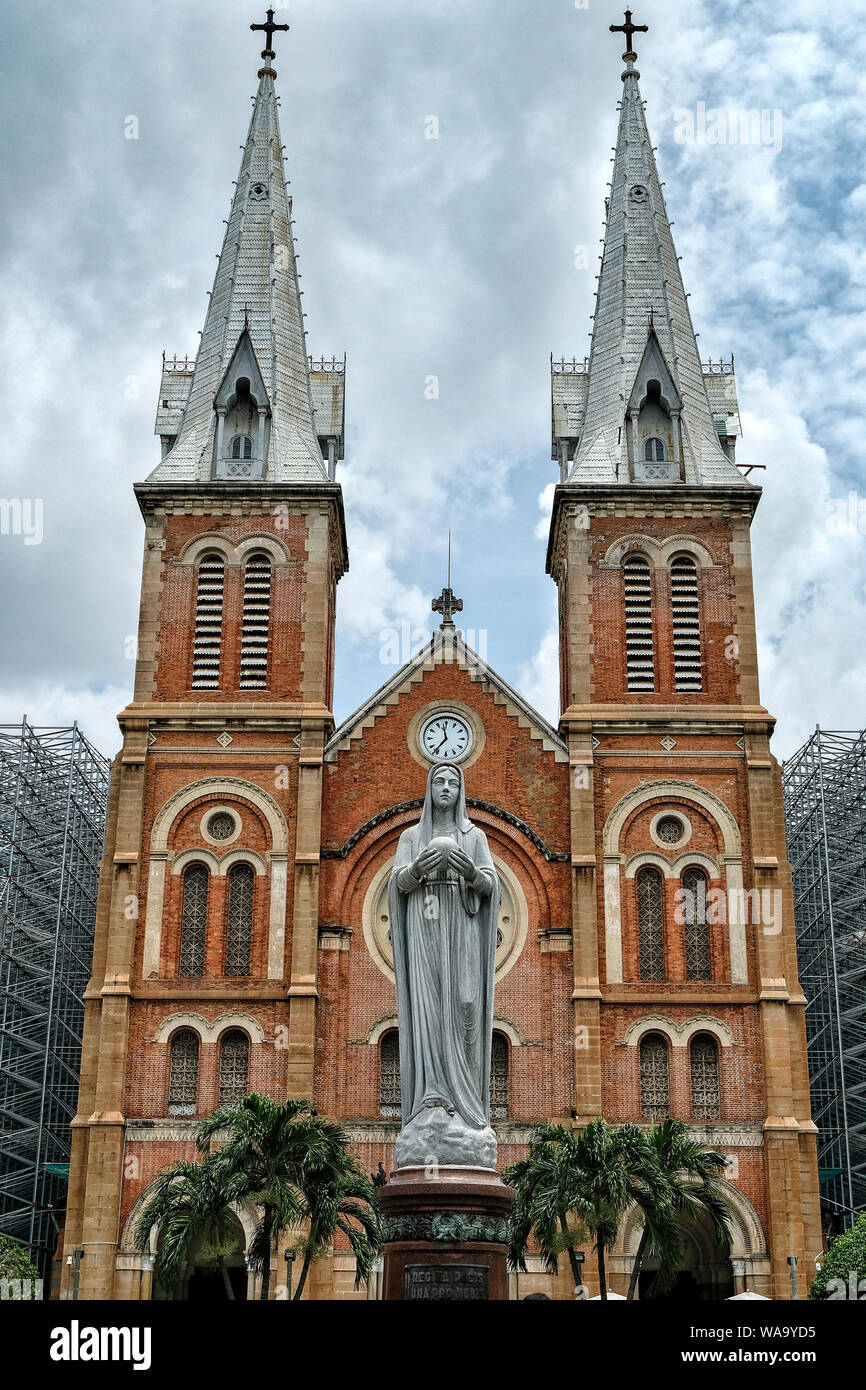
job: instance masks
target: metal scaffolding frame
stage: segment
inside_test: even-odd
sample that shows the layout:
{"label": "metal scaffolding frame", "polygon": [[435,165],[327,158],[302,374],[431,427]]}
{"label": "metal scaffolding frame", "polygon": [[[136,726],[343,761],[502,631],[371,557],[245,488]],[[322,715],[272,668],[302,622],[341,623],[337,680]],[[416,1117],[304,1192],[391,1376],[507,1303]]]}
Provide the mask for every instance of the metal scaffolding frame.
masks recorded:
{"label": "metal scaffolding frame", "polygon": [[854,1212],[866,1208],[866,732],[831,732],[819,728],[782,767],[788,857],[793,867],[796,934],[800,978],[807,1000],[806,1018],[812,1113],[817,1126],[823,1201],[841,1224],[850,1225]]}
{"label": "metal scaffolding frame", "polygon": [[65,1208],[70,1145],[70,1122],[76,1109],[84,1012],[82,996],[91,973],[99,860],[103,852],[110,764],[83,736],[77,725],[64,728],[34,728],[25,719],[19,725],[0,725],[0,1231],[26,1243],[44,1275],[57,1240],[57,1214]]}

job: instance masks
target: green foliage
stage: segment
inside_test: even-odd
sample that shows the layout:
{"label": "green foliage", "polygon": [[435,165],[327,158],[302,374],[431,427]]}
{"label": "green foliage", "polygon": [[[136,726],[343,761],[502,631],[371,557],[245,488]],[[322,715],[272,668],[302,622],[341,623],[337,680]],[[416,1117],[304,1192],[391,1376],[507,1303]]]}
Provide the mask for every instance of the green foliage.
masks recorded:
{"label": "green foliage", "polygon": [[852,1228],[836,1236],[831,1242],[827,1253],[823,1259],[820,1271],[809,1288],[809,1299],[816,1300],[866,1298],[866,1213],[861,1213]]}
{"label": "green foliage", "polygon": [[7,1235],[0,1235],[0,1279],[14,1281],[36,1281],[39,1277],[39,1272],[37,1267],[33,1262],[26,1248]]}
{"label": "green foliage", "polygon": [[549,1272],[556,1273],[560,1255],[567,1253],[577,1283],[581,1275],[574,1249],[589,1236],[595,1242],[602,1295],[606,1296],[605,1252],[613,1245],[626,1210],[635,1203],[643,1213],[644,1227],[628,1297],[633,1297],[642,1260],[648,1252],[659,1259],[656,1287],[662,1291],[674,1281],[679,1253],[677,1222],[702,1210],[709,1212],[720,1239],[729,1236],[729,1222],[720,1175],[725,1163],[724,1155],[695,1143],[682,1121],[667,1120],[646,1130],[629,1123],[614,1128],[599,1118],[577,1131],[554,1125],[536,1129],[528,1156],[503,1172],[503,1180],[515,1189],[516,1199],[512,1213],[509,1257],[516,1267],[524,1270],[529,1241],[533,1239]]}
{"label": "green foliage", "polygon": [[381,1244],[381,1224],[372,1184],[349,1150],[349,1138],[341,1126],[318,1116],[309,1100],[279,1102],[254,1094],[218,1109],[197,1127],[197,1142],[203,1160],[176,1164],[158,1177],[135,1228],[137,1248],[147,1249],[154,1224],[160,1230],[155,1272],[166,1289],[176,1288],[189,1247],[197,1240],[199,1261],[221,1268],[228,1298],[232,1296],[223,1261],[234,1249],[232,1209],[245,1205],[257,1209],[260,1215],[249,1247],[250,1264],[262,1274],[262,1300],[268,1298],[272,1255],[280,1235],[290,1228],[304,1229],[302,1269],[294,1297],[301,1297],[311,1262],[330,1247],[338,1230],[347,1238],[356,1260],[356,1286],[368,1281]]}

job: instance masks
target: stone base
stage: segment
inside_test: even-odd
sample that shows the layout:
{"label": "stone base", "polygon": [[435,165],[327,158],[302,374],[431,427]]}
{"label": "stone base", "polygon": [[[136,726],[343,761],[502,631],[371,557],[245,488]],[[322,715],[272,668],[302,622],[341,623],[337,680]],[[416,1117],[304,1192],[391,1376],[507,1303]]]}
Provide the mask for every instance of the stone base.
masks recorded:
{"label": "stone base", "polygon": [[506,1301],[508,1294],[506,1266],[508,1219],[514,1196],[494,1170],[462,1167],[432,1170],[421,1168],[401,1168],[392,1173],[389,1182],[376,1192],[384,1219],[384,1254],[383,1299],[387,1301]]}

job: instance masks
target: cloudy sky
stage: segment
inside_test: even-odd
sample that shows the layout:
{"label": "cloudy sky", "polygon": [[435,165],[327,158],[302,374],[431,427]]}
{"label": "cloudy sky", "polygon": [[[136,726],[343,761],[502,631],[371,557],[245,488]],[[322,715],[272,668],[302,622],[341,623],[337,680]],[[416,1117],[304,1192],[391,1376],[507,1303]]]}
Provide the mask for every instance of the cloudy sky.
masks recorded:
{"label": "cloudy sky", "polygon": [[[555,720],[557,696],[554,587],[544,573],[545,520],[555,468],[549,457],[549,354],[583,357],[588,348],[593,286],[619,94],[622,42],[607,31],[622,11],[598,0],[292,0],[275,18],[293,23],[276,62],[312,353],[348,352],[347,459],[342,469],[352,566],[339,588],[337,718],[343,718],[390,674],[381,657],[389,629],[430,627],[429,599],[442,587],[449,526],[465,629],[499,672]],[[0,497],[42,501],[42,538],[0,533],[0,722],[68,723],[75,718],[106,753],[118,747],[116,715],[131,695],[130,634],[136,631],[142,526],[131,488],[159,459],[152,431],[162,351],[194,354],[255,89],[261,39],[247,28],[266,8],[249,0],[5,1],[0,22],[3,185],[0,284],[5,440]],[[744,430],[738,459],[767,466],[753,534],[764,702],[779,717],[775,751],[788,755],[814,727],[862,728],[866,669],[866,494],[862,465],[866,369],[866,102],[866,0],[833,7],[803,0],[644,0],[635,18],[652,26],[639,45],[642,88],[703,356],[736,355]],[[723,144],[684,139],[689,120],[733,107],[766,112],[763,142]],[[429,376],[439,378],[438,400],[424,392]]]}

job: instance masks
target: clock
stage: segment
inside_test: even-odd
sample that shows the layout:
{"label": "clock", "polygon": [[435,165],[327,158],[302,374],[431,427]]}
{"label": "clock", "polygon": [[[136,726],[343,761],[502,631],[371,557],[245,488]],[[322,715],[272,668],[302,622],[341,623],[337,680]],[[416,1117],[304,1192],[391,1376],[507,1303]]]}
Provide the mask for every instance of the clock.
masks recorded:
{"label": "clock", "polygon": [[461,715],[452,712],[442,711],[428,718],[423,725],[420,734],[420,743],[425,756],[434,762],[441,761],[459,761],[470,751],[473,741],[473,735],[470,723]]}

